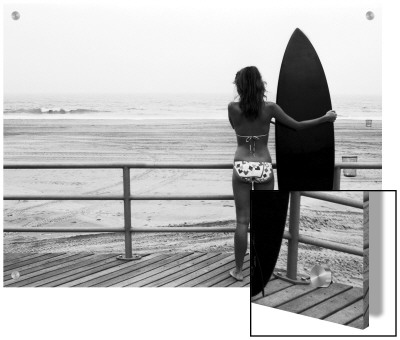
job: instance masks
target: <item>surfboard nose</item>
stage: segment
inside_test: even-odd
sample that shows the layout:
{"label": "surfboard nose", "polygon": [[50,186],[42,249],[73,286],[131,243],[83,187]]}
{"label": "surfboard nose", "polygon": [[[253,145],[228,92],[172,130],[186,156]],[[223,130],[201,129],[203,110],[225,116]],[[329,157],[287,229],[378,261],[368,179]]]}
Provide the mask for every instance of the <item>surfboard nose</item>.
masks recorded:
{"label": "surfboard nose", "polygon": [[299,35],[306,37],[306,36],[303,31],[298,28],[296,28],[293,33],[292,36],[292,37],[295,36],[301,36]]}

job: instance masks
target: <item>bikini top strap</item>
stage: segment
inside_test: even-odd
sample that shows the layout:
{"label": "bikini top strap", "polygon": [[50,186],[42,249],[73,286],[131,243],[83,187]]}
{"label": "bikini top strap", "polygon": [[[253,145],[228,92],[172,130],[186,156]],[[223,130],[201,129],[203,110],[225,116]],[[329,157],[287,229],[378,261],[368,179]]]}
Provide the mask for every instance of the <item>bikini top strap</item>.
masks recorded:
{"label": "bikini top strap", "polygon": [[254,139],[254,140],[258,140],[260,136],[261,137],[268,136],[269,134],[268,132],[267,134],[254,136],[244,136],[236,134],[236,136],[244,138],[246,138],[246,142],[247,142]]}
{"label": "bikini top strap", "polygon": [[268,136],[269,133],[267,133],[267,134],[255,136],[244,136],[236,134],[237,137],[246,138],[246,142],[253,142],[253,143],[249,145],[250,152],[255,158],[255,144],[256,140],[259,140],[259,138],[264,136]]}

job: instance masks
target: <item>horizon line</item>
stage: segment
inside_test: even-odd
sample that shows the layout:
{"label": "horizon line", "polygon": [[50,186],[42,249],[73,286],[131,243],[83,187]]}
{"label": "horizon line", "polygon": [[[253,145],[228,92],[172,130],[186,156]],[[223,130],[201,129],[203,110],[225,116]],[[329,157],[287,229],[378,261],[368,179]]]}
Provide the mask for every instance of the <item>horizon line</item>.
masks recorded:
{"label": "horizon line", "polygon": [[[158,92],[37,92],[21,93],[13,92],[7,93],[3,93],[3,98],[7,96],[42,95],[90,95],[212,95],[212,94],[233,96],[232,92],[215,91],[211,92],[202,91],[194,92],[163,92]],[[332,94],[331,92],[331,97],[338,96],[377,96],[382,97],[383,93],[338,93]],[[269,92],[271,94],[275,94],[275,92]],[[268,90],[266,95],[268,96]]]}

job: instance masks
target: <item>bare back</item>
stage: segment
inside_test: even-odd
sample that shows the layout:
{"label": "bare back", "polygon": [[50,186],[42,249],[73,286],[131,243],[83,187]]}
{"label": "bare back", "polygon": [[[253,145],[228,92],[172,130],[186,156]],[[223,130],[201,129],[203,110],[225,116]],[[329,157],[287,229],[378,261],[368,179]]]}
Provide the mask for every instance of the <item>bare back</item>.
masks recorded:
{"label": "bare back", "polygon": [[[232,126],[236,133],[238,146],[235,154],[234,161],[250,161],[271,162],[271,157],[267,146],[268,142],[268,136],[270,127],[271,119],[273,116],[273,103],[266,102],[256,119],[252,120],[247,119],[241,110],[238,103],[234,102],[229,104],[228,109],[229,119]],[[251,137],[257,137],[255,138],[249,138]]]}

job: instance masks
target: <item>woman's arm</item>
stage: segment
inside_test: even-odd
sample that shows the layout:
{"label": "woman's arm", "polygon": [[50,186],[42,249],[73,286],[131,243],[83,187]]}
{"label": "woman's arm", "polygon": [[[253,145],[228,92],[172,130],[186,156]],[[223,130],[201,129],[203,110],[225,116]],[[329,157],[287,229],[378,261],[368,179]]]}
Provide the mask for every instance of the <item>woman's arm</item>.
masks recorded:
{"label": "woman's arm", "polygon": [[277,121],[287,126],[296,130],[300,130],[305,129],[327,122],[335,122],[337,115],[334,111],[330,110],[323,116],[315,119],[302,121],[301,122],[297,121],[289,116],[276,104],[273,107],[273,114],[276,120]]}
{"label": "woman's arm", "polygon": [[234,126],[231,118],[231,114],[233,109],[233,102],[232,102],[228,104],[228,118],[231,125],[232,129],[234,129]]}

